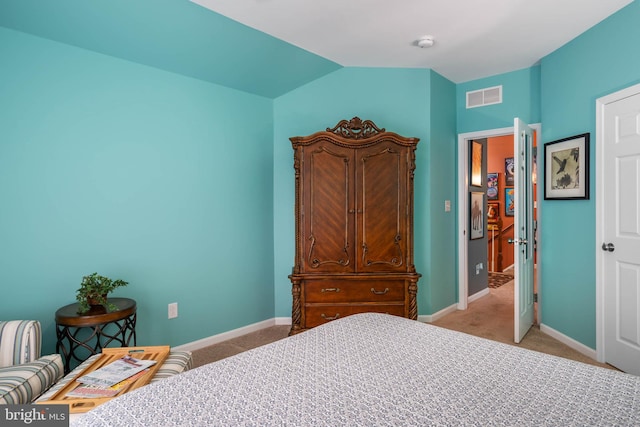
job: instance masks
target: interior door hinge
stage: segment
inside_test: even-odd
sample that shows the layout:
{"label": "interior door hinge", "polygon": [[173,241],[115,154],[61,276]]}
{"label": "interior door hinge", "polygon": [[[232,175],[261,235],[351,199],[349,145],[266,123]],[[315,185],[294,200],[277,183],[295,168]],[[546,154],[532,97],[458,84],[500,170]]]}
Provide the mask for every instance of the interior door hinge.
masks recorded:
{"label": "interior door hinge", "polygon": [[534,303],[537,303],[538,301],[538,294],[536,293],[534,293]]}

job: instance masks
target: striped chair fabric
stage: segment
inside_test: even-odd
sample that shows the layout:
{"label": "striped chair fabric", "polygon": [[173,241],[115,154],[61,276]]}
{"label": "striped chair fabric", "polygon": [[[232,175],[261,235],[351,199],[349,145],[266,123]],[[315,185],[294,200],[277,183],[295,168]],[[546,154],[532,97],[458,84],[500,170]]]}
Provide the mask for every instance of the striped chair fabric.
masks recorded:
{"label": "striped chair fabric", "polygon": [[189,351],[171,351],[163,364],[156,373],[156,375],[149,381],[152,383],[189,370],[193,367],[193,362],[192,353]]}
{"label": "striped chair fabric", "polygon": [[13,320],[11,321],[0,321],[0,367],[4,367],[22,364],[32,362],[40,357],[41,347],[41,327],[39,322],[34,320]]}
{"label": "striped chair fabric", "polygon": [[57,354],[40,357],[41,341],[41,329],[39,321],[27,320],[25,321],[0,321],[0,404],[25,404],[30,403],[49,388],[64,375],[61,356]]}
{"label": "striped chair fabric", "polygon": [[58,381],[63,376],[64,370],[61,357],[58,353],[52,355],[44,356],[32,362],[14,366],[0,368],[0,404],[27,404],[32,402],[45,391]]}
{"label": "striped chair fabric", "polygon": [[[193,364],[192,354],[188,351],[170,351],[169,355],[150,382],[152,383],[186,371],[192,368]],[[60,390],[73,380],[86,368],[101,355],[98,354],[90,357],[74,369],[66,376],[45,393],[39,397],[36,401],[44,401],[48,400]]]}

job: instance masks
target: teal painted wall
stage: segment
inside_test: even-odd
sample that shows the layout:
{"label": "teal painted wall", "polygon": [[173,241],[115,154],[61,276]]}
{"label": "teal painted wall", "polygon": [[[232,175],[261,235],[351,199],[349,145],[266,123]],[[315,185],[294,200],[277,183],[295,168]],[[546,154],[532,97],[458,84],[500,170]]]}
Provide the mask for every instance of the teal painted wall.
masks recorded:
{"label": "teal painted wall", "polygon": [[[3,318],[36,318],[44,323],[45,351],[53,351],[53,313],[57,307],[72,302],[82,276],[94,271],[132,282],[129,287],[116,291],[115,296],[130,296],[139,300],[139,344],[178,345],[276,316],[290,317],[291,301],[289,280],[294,251],[292,150],[288,137],[308,134],[356,115],[402,134],[421,138],[417,153],[415,213],[416,268],[423,275],[418,296],[419,314],[431,314],[456,302],[456,253],[451,237],[458,234],[454,214],[444,212],[444,200],[450,200],[456,212],[456,134],[511,126],[515,115],[530,123],[543,122],[542,143],[584,132],[591,132],[591,201],[541,201],[542,243],[541,311],[544,323],[588,346],[595,347],[595,248],[594,161],[595,99],[640,81],[640,56],[634,55],[639,33],[640,4],[635,2],[543,59],[538,66],[456,85],[428,69],[340,69],[337,65],[267,40],[264,55],[252,56],[256,45],[251,43],[251,64],[285,64],[281,67],[232,67],[233,75],[216,67],[217,62],[235,58],[224,45],[212,61],[198,62],[190,52],[181,57],[196,68],[175,60],[153,63],[153,52],[126,61],[0,27],[0,196],[3,202],[0,211],[0,312]],[[0,25],[17,26],[28,32],[53,31],[48,37],[62,37],[67,29],[60,14],[48,14],[46,24],[18,1],[3,3]],[[503,84],[504,104],[466,110],[465,91]],[[203,81],[228,81],[228,85],[272,97],[318,76],[325,75],[272,100]],[[190,3],[189,23],[201,25],[209,13]],[[179,302],[180,318],[167,321],[167,303]],[[90,26],[70,30],[70,44],[77,44]],[[305,65],[305,76],[299,80],[282,71],[283,67],[300,76],[292,64]],[[165,3],[153,22],[160,22],[174,4]],[[241,34],[244,46],[250,31],[228,27],[227,32]],[[242,73],[237,70],[259,69],[260,80]],[[150,65],[203,79],[198,80],[140,64]],[[275,52],[285,53],[286,60],[272,61]],[[212,76],[193,74],[213,66]],[[112,10],[117,10],[125,4],[115,1]],[[135,8],[133,18],[145,15]],[[122,51],[104,52],[123,57]],[[95,42],[105,41],[92,32]],[[122,43],[124,51],[136,50]]]}
{"label": "teal painted wall", "polygon": [[[443,197],[448,184],[453,187],[450,179],[445,179],[444,188],[432,193],[432,164],[442,161],[442,168],[453,167],[449,162],[453,148],[446,145],[453,138],[455,110],[452,106],[453,96],[447,101],[447,96],[453,92],[453,84],[429,70],[419,69],[391,69],[345,68],[315,81],[276,99],[274,103],[274,184],[275,310],[277,316],[287,317],[291,316],[291,285],[287,277],[291,273],[294,257],[294,186],[293,153],[288,137],[310,134],[355,116],[372,120],[380,126],[400,134],[420,138],[416,154],[415,189],[415,267],[423,276],[419,283],[418,299],[419,313],[426,314],[432,304],[428,298],[433,294],[431,248],[430,242],[433,226],[431,199]],[[450,255],[442,254],[437,261],[444,261],[434,272],[438,278],[454,262]],[[435,102],[444,102],[434,116],[446,119],[436,127],[432,125],[432,96]],[[450,286],[451,279],[438,283],[434,286]],[[437,136],[437,141],[432,141],[431,132]],[[453,189],[447,197],[453,198]]]}
{"label": "teal painted wall", "polygon": [[[418,301],[420,315],[433,314],[457,302],[457,266],[456,262],[457,246],[456,220],[457,156],[456,151],[457,139],[455,130],[456,124],[456,85],[432,70],[430,82],[430,96],[429,141],[422,148],[428,152],[423,158],[426,165],[424,173],[427,177],[416,182],[415,214],[417,227],[415,233],[415,249],[425,267],[422,271],[424,275]],[[444,207],[445,200],[451,201],[451,211],[446,213]]]}
{"label": "teal painted wall", "polygon": [[595,229],[595,179],[598,172],[595,168],[595,107],[597,98],[640,82],[640,56],[637,49],[640,38],[640,2],[636,1],[564,46],[542,59],[541,64],[542,124],[542,143],[587,132],[591,133],[590,156],[590,200],[573,201],[541,200],[542,221],[541,238],[543,246],[541,261],[544,267],[542,271],[542,319],[545,324],[594,349],[596,344],[595,252],[601,242],[596,242]]}
{"label": "teal painted wall", "polygon": [[[463,83],[457,85],[457,133],[464,133],[509,127],[513,127],[514,117],[519,117],[527,123],[539,123],[541,119],[540,88],[540,66],[528,68],[498,75]],[[477,108],[466,109],[466,92],[503,85],[503,103]]]}
{"label": "teal painted wall", "polygon": [[[273,250],[273,100],[249,94],[6,29],[0,28],[0,201],[0,312],[3,319],[31,318],[43,322],[45,352],[54,352],[54,315],[56,308],[73,302],[82,276],[93,272],[130,281],[129,287],[117,289],[113,296],[127,296],[138,300],[138,345],[181,344],[274,317]],[[167,321],[167,303],[179,302],[179,318]]]}

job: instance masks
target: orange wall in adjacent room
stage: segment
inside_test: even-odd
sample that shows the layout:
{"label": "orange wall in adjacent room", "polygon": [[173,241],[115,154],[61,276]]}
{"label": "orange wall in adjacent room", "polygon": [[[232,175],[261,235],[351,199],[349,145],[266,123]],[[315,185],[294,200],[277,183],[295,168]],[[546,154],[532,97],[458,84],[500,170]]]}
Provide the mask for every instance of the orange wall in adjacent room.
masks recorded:
{"label": "orange wall in adjacent room", "polygon": [[[487,200],[488,203],[496,202],[500,203],[499,215],[502,220],[502,231],[501,235],[502,245],[502,262],[500,270],[497,267],[497,260],[494,259],[495,270],[498,271],[503,270],[512,265],[514,261],[513,254],[513,246],[508,244],[507,240],[514,238],[513,230],[514,216],[505,216],[505,189],[512,188],[512,185],[507,186],[505,180],[505,159],[514,157],[513,146],[513,135],[506,135],[504,136],[488,138],[487,149],[487,172],[492,173],[496,172],[499,173],[498,182],[498,200]],[[491,272],[491,232],[489,232],[489,256],[488,265]],[[534,200],[535,202],[536,189],[534,184]],[[497,259],[497,248],[494,254]],[[534,218],[536,217],[534,208]]]}
{"label": "orange wall in adjacent room", "polygon": [[504,136],[488,138],[487,149],[487,173],[498,173],[498,200],[487,200],[488,203],[498,202],[500,204],[499,209],[499,215],[502,221],[502,232],[500,237],[502,250],[502,262],[500,268],[498,268],[497,255],[497,250],[498,244],[496,239],[496,248],[494,251],[494,260],[493,264],[491,258],[492,254],[491,245],[491,231],[488,235],[489,247],[489,256],[488,265],[490,272],[493,266],[495,271],[501,271],[505,268],[513,264],[513,247],[507,243],[508,238],[513,238],[513,230],[514,216],[505,216],[505,189],[511,188],[513,185],[506,186],[505,177],[505,159],[514,157],[513,146],[513,135],[506,135]]}

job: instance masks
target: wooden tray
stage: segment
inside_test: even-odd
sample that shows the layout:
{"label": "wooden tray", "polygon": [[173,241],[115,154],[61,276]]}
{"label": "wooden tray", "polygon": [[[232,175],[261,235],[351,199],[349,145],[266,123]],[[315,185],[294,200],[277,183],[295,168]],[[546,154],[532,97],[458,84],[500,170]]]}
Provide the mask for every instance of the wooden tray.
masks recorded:
{"label": "wooden tray", "polygon": [[[153,346],[145,347],[104,348],[102,351],[101,357],[97,358],[93,363],[83,370],[71,381],[67,385],[52,396],[50,400],[39,402],[36,402],[40,404],[68,404],[70,413],[83,413],[93,409],[99,405],[125,393],[145,385],[153,378],[168,356],[170,351],[170,346]],[[66,394],[80,385],[75,379],[94,371],[126,355],[139,359],[150,360],[155,360],[156,362],[147,373],[141,376],[118,392],[114,397],[87,398],[67,397]]]}

